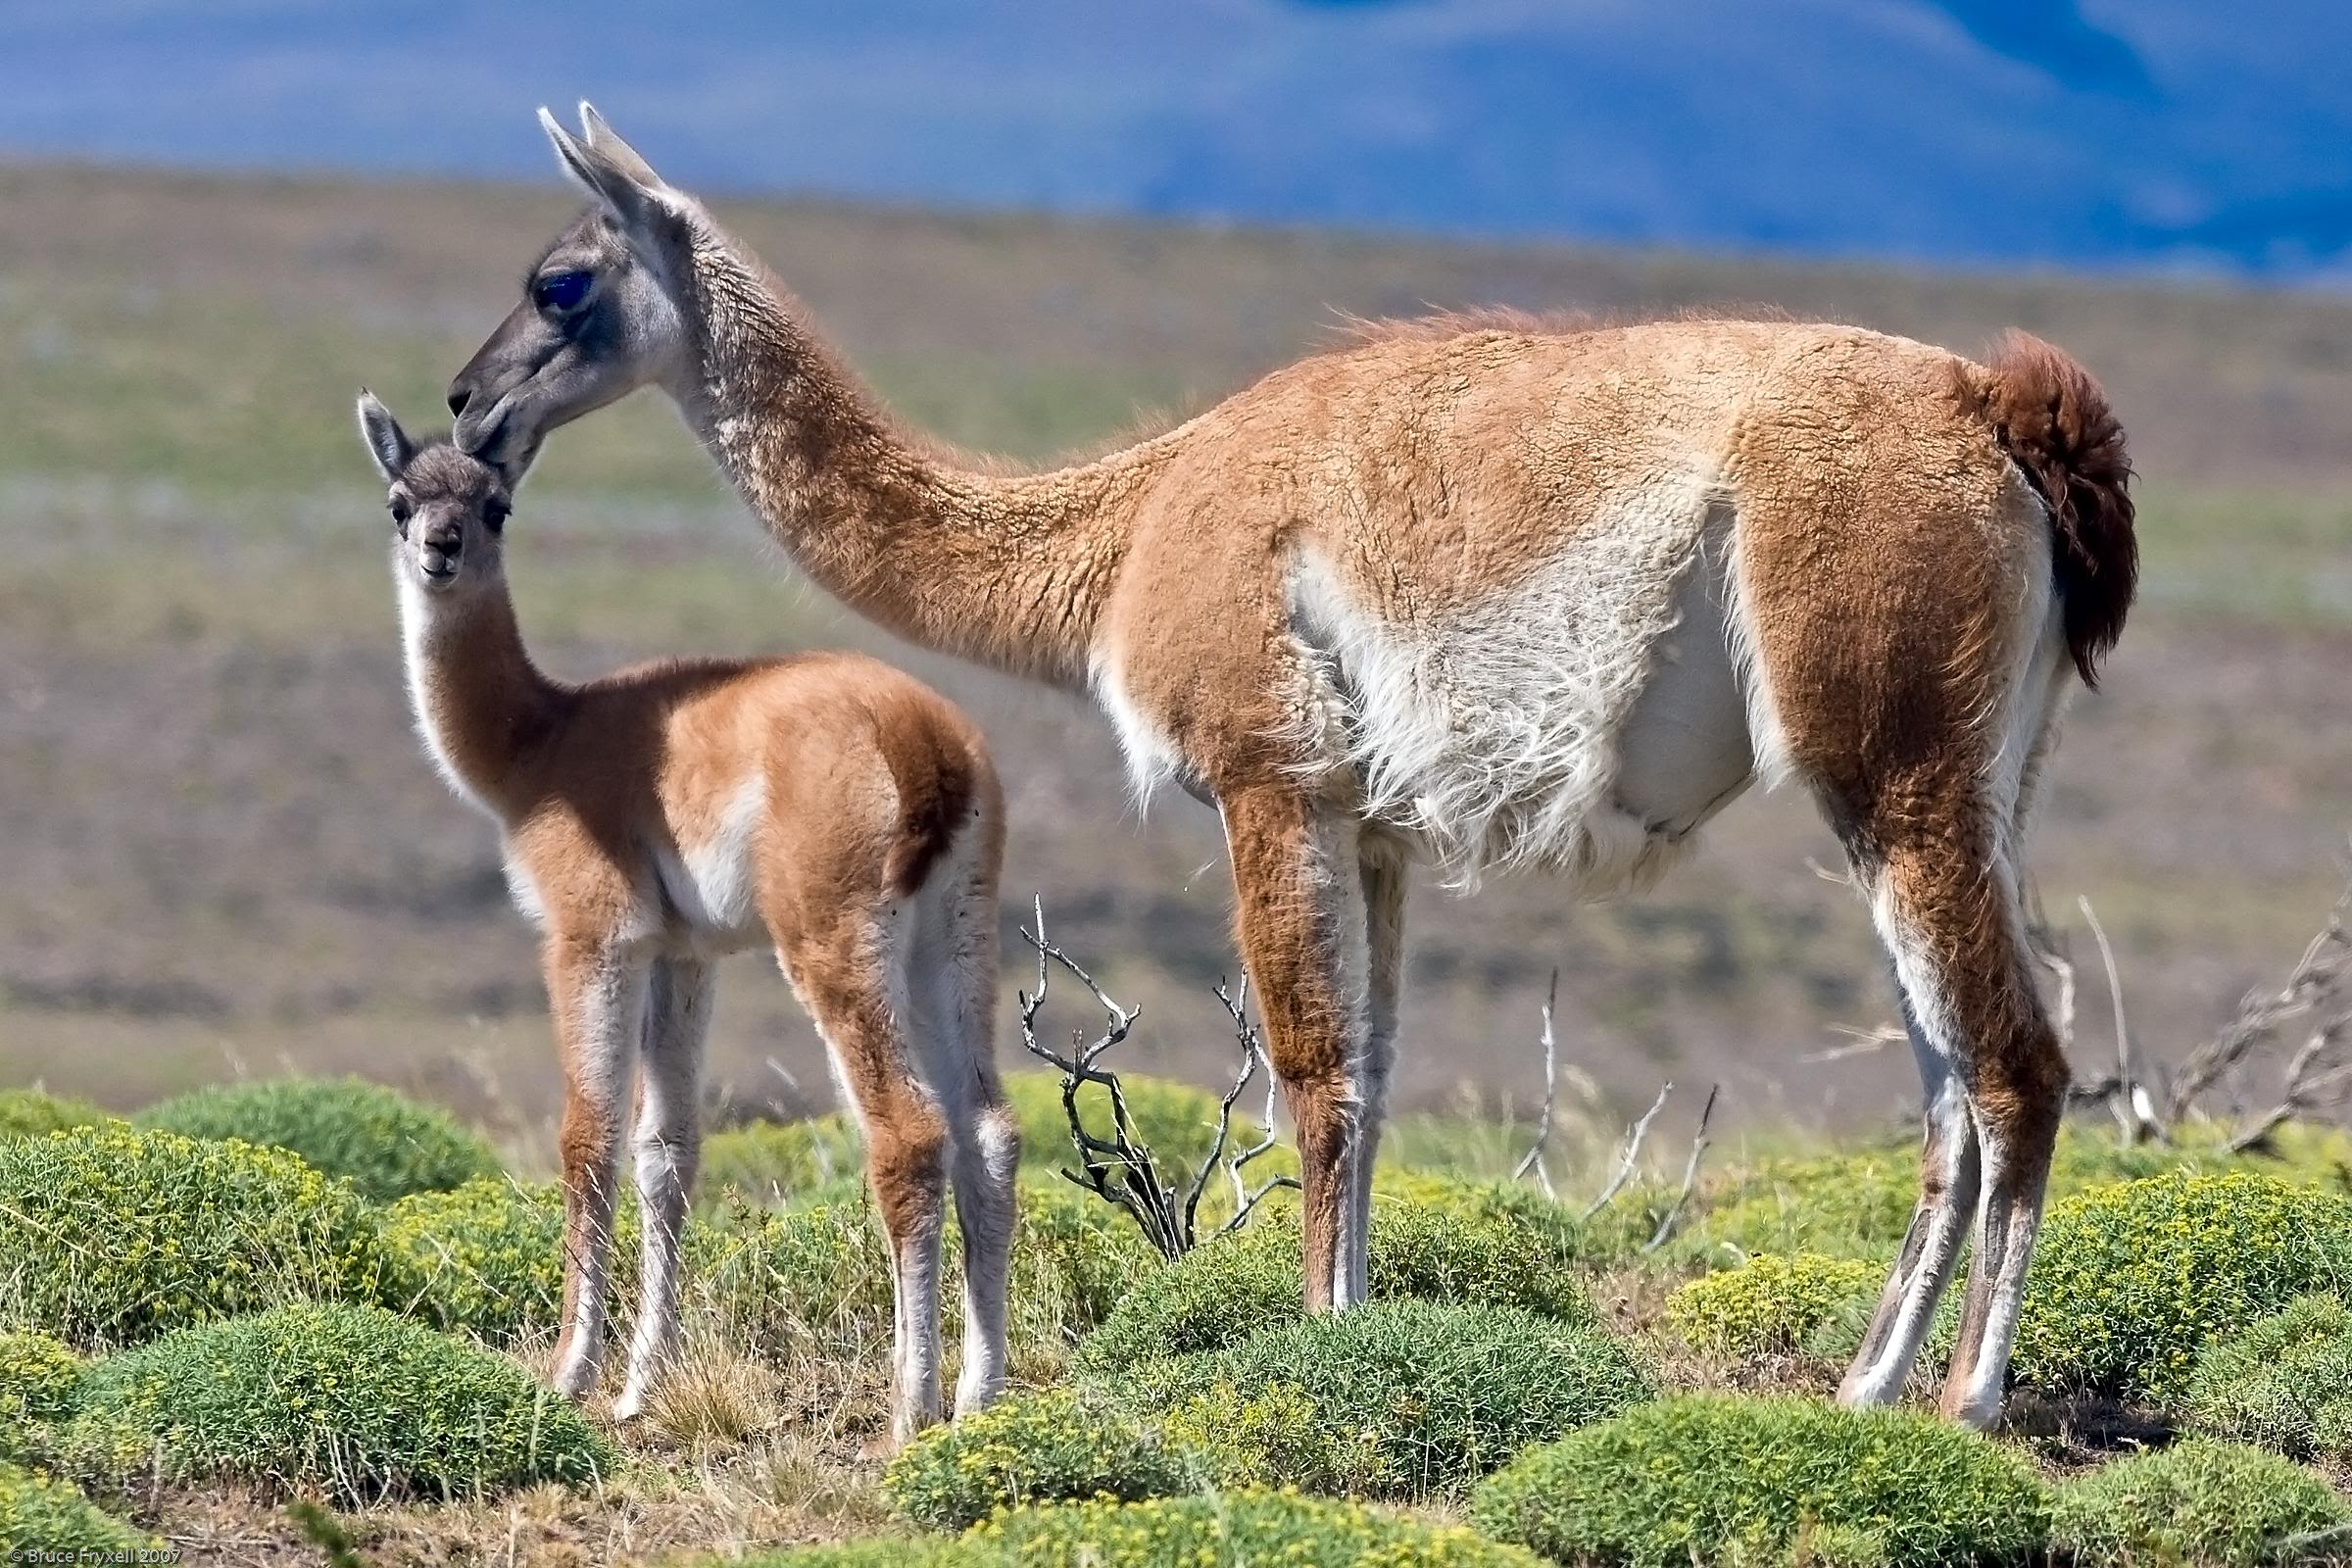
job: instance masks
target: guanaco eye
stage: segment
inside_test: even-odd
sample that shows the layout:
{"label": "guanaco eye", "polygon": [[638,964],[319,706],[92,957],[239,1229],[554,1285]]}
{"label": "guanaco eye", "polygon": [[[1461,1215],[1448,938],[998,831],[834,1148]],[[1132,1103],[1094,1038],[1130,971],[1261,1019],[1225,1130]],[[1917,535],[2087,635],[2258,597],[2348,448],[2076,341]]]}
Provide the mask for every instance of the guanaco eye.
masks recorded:
{"label": "guanaco eye", "polygon": [[407,498],[396,495],[389,500],[388,507],[395,526],[402,538],[406,539],[408,535],[408,526],[413,514],[413,505]]}
{"label": "guanaco eye", "polygon": [[501,532],[511,513],[511,505],[507,502],[493,498],[485,502],[483,508],[483,523],[493,535]]}
{"label": "guanaco eye", "polygon": [[592,274],[586,271],[569,270],[543,275],[534,281],[531,291],[534,306],[544,312],[567,313],[580,305],[588,293],[593,281]]}

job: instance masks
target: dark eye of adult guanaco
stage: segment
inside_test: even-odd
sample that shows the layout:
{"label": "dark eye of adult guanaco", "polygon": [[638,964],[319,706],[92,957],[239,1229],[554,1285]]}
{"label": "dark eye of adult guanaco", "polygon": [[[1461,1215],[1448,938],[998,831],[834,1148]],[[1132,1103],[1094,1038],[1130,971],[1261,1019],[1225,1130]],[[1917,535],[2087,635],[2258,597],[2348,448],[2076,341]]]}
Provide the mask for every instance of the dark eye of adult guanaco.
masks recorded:
{"label": "dark eye of adult guanaco", "polygon": [[534,281],[531,292],[535,306],[542,311],[563,313],[574,309],[583,301],[592,283],[592,275],[586,271],[570,270],[543,275]]}

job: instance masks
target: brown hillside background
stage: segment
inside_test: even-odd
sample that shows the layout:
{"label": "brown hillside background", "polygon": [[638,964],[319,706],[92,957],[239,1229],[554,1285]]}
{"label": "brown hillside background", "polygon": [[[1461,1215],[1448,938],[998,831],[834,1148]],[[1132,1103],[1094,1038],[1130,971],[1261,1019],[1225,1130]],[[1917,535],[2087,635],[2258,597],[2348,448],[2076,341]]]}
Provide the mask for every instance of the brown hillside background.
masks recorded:
{"label": "brown hillside background", "polygon": [[[556,1087],[529,932],[506,905],[490,827],[446,794],[407,723],[379,497],[349,415],[363,381],[416,427],[433,422],[443,382],[513,301],[520,272],[570,209],[559,188],[210,178],[0,165],[0,1075],[124,1104],[231,1073],[359,1071],[521,1127],[539,1124]],[[2077,704],[2034,840],[2041,896],[2089,960],[2074,901],[2087,894],[2114,939],[2143,1047],[2173,1056],[2219,1024],[2247,986],[2278,981],[2340,886],[2352,806],[2352,303],[2197,283],[1909,272],[1761,261],[906,213],[718,199],[713,205],[774,267],[899,411],[955,442],[1038,460],[1216,397],[1363,316],[1490,303],[1614,313],[1761,303],[1980,350],[2012,323],[2065,344],[2105,378],[2139,459],[2147,587],[2101,692]],[[1233,969],[1222,849],[1211,814],[1172,794],[1139,820],[1107,726],[1075,702],[890,645],[795,579],[662,403],[643,397],[559,435],[520,505],[509,553],[527,630],[544,664],[576,677],[642,656],[857,643],[908,661],[987,725],[1011,791],[1006,1000],[1024,970],[1010,921],[1040,892],[1056,937],[1144,1013],[1132,1062],[1205,1081],[1231,1060],[1210,984]],[[1788,793],[1744,799],[1655,895],[1581,909],[1543,880],[1497,885],[1469,901],[1418,887],[1399,1095],[1406,1102],[1532,1101],[1536,1008],[1557,965],[1565,1055],[1613,1101],[1645,1100],[1659,1079],[1719,1080],[1742,1123],[1890,1121],[1915,1094],[1903,1049],[1824,1055],[1891,1013],[1876,945],[1807,802]],[[828,1102],[821,1053],[770,964],[746,956],[726,969],[712,1072],[742,1095]],[[2109,1051],[2106,1000],[2087,961],[2082,1051]]]}

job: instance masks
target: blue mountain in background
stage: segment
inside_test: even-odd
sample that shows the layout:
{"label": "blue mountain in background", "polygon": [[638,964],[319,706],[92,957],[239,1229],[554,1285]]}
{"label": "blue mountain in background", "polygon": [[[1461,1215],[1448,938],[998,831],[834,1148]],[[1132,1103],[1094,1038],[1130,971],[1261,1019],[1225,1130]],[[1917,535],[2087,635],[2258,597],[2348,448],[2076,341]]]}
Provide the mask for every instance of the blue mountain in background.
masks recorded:
{"label": "blue mountain in background", "polygon": [[2352,7],[2305,0],[2225,6],[2199,0],[868,0],[854,6],[717,0],[687,8],[592,0],[525,7],[278,0],[93,0],[57,4],[0,4],[0,150],[182,163],[555,177],[529,110],[588,96],[681,184],[912,202],[1292,222],[1978,263],[2224,270],[2304,276],[2352,267]]}

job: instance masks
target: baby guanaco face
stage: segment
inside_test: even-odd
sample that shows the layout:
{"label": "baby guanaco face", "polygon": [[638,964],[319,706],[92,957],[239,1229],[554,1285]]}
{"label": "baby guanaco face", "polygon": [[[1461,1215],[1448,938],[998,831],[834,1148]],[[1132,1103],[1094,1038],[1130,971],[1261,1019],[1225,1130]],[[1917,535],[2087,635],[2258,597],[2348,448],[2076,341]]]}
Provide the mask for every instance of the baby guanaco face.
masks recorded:
{"label": "baby guanaco face", "polygon": [[379,401],[364,391],[358,409],[363,437],[388,485],[387,507],[395,534],[395,568],[428,592],[450,592],[464,582],[496,583],[503,568],[503,530],[512,510],[514,485],[521,467],[493,466],[459,450],[446,436],[414,441]]}

